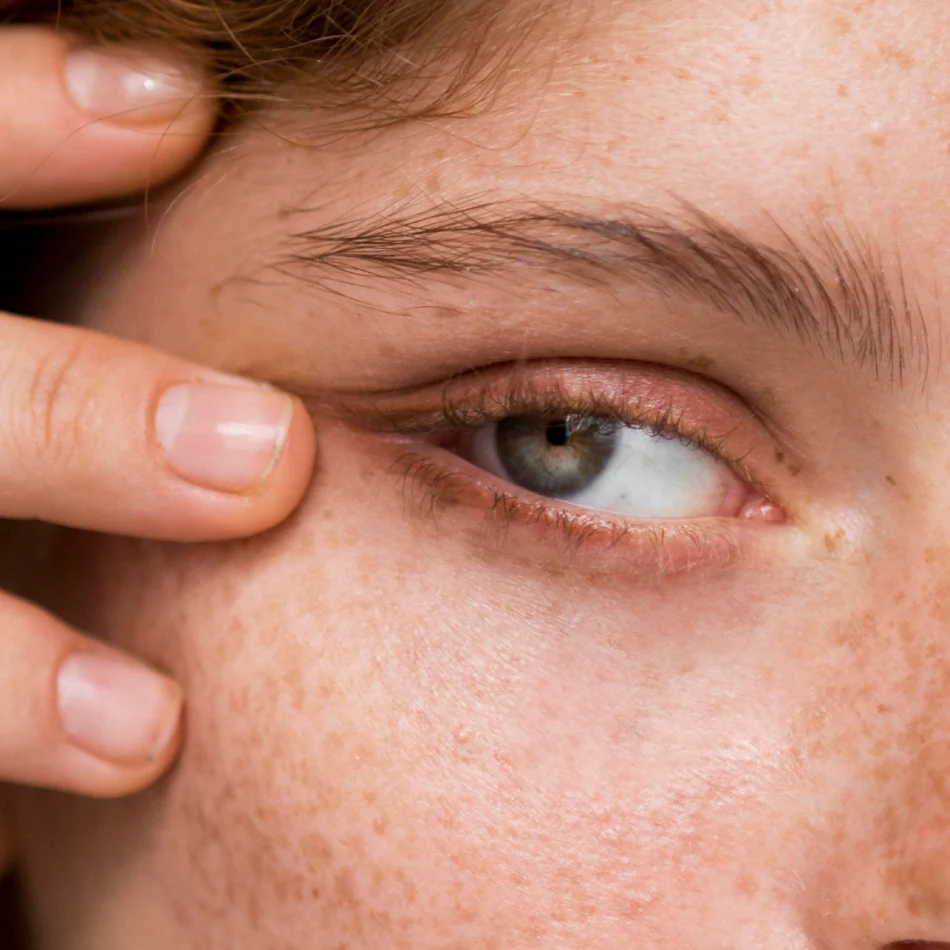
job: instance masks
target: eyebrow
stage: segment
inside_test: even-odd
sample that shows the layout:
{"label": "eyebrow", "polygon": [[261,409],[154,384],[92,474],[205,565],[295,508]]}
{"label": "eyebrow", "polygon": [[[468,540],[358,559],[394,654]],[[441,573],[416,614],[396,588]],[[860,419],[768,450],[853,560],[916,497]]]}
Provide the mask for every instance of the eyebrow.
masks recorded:
{"label": "eyebrow", "polygon": [[771,217],[772,243],[754,239],[691,205],[683,204],[681,213],[671,216],[643,207],[626,208],[621,216],[596,216],[540,204],[527,207],[495,202],[463,206],[444,203],[423,211],[393,210],[364,219],[294,233],[277,269],[317,281],[320,268],[350,275],[380,274],[391,277],[500,272],[513,267],[553,268],[585,280],[632,281],[669,297],[677,295],[710,305],[747,325],[756,323],[811,346],[838,363],[866,368],[875,378],[903,386],[913,380],[925,386],[930,367],[930,346],[921,308],[909,289],[899,259],[885,267],[875,241],[849,228],[843,233],[823,222],[802,239],[796,240]]}

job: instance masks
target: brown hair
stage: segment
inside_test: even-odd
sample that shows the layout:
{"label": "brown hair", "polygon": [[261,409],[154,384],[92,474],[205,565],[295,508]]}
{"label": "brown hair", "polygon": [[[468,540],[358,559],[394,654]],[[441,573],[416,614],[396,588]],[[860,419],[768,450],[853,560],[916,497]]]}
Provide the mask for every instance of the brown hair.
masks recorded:
{"label": "brown hair", "polygon": [[103,42],[161,42],[201,48],[209,59],[232,113],[241,113],[261,102],[294,102],[293,89],[319,87],[319,102],[326,108],[356,109],[385,121],[445,111],[465,111],[483,99],[491,79],[503,74],[502,61],[510,61],[511,40],[526,35],[532,0],[518,0],[518,27],[508,23],[513,5],[505,0],[0,0],[0,20],[53,23]]}

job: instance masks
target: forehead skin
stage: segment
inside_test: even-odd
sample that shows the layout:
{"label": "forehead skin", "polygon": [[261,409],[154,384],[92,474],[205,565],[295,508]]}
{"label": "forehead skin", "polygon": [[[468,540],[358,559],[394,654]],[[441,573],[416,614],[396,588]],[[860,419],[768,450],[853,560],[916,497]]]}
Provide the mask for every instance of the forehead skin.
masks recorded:
{"label": "forehead skin", "polygon": [[528,49],[514,81],[481,116],[411,124],[313,149],[258,127],[209,165],[157,227],[103,277],[87,322],[330,400],[341,389],[380,389],[519,354],[710,365],[723,382],[766,402],[792,436],[803,465],[785,480],[798,525],[766,560],[705,578],[632,583],[543,571],[502,555],[478,557],[463,536],[410,522],[370,450],[315,410],[324,456],[310,496],[289,524],[259,540],[188,548],[68,536],[57,554],[62,583],[49,599],[72,620],[174,668],[190,692],[189,732],[180,768],[166,785],[126,803],[93,803],[27,792],[17,799],[38,932],[49,948],[323,950],[624,950],[630,948],[872,950],[898,940],[950,941],[950,715],[948,704],[950,393],[944,372],[908,393],[715,315],[587,312],[584,294],[520,296],[486,278],[476,291],[452,280],[432,294],[369,278],[343,293],[267,271],[289,233],[394,206],[480,197],[675,207],[681,199],[757,235],[774,223],[799,236],[821,221],[874,238],[887,268],[899,258],[924,315],[936,364],[940,357],[940,299],[950,282],[950,232],[941,198],[950,186],[950,8],[940,2],[738,2],[600,5]]}

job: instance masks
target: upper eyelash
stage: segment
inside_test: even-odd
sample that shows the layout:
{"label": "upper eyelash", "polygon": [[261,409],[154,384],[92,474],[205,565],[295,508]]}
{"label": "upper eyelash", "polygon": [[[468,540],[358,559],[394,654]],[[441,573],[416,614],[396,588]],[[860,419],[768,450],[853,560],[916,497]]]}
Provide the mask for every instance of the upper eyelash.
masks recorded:
{"label": "upper eyelash", "polygon": [[[718,435],[685,423],[685,413],[670,404],[659,411],[645,411],[641,405],[632,405],[629,399],[618,399],[601,389],[591,388],[580,393],[571,389],[559,378],[549,379],[539,388],[536,374],[526,374],[518,367],[506,379],[491,375],[478,382],[473,389],[465,385],[469,377],[455,377],[442,385],[440,408],[420,413],[375,405],[379,421],[390,433],[404,435],[432,435],[444,432],[476,429],[516,415],[540,414],[559,414],[616,419],[626,426],[673,438],[704,451],[730,467],[736,475],[765,497],[772,494],[747,464],[748,451],[740,453],[729,450],[736,427]],[[453,391],[465,384],[464,395],[456,396]]]}

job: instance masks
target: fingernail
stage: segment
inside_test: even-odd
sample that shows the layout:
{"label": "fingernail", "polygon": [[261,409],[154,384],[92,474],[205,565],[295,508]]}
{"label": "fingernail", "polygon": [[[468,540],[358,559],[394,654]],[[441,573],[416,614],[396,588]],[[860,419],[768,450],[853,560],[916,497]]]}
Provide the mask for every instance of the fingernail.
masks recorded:
{"label": "fingernail", "polygon": [[202,90],[201,78],[196,70],[184,63],[177,64],[160,59],[153,54],[118,46],[98,48],[80,47],[68,52],[65,69],[66,83],[75,102],[89,115],[122,124],[138,125],[155,123],[178,116],[186,104]]}
{"label": "fingernail", "polygon": [[175,386],[165,392],[159,401],[155,422],[156,434],[172,468],[185,479],[201,486],[224,492],[242,493],[255,489],[265,482],[277,465],[287,439],[294,409],[293,400],[285,394],[261,387],[244,387],[198,383]]}
{"label": "fingernail", "polygon": [[122,764],[141,764],[160,756],[174,737],[180,718],[183,698],[180,688],[169,679],[130,659],[81,652],[70,655],[59,668],[57,679],[59,713],[64,731],[72,743],[99,758]]}

